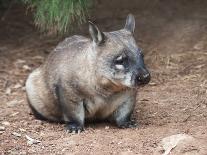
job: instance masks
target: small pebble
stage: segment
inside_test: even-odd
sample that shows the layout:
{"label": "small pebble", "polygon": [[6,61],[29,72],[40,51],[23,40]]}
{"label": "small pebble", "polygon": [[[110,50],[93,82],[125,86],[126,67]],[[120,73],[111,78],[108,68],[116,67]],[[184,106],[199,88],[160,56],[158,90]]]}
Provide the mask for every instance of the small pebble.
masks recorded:
{"label": "small pebble", "polygon": [[11,125],[10,124],[9,122],[5,121],[4,121],[0,124],[7,126]]}
{"label": "small pebble", "polygon": [[5,131],[5,127],[4,126],[0,126],[0,131]]}
{"label": "small pebble", "polygon": [[11,88],[6,88],[6,92],[5,93],[6,95],[10,95],[11,93]]}
{"label": "small pebble", "polygon": [[21,88],[24,92],[26,89],[26,87],[24,86]]}
{"label": "small pebble", "polygon": [[11,117],[18,115],[19,113],[20,112],[17,112],[13,113],[9,116],[13,116]]}
{"label": "small pebble", "polygon": [[41,142],[42,141],[37,140],[32,138],[27,135],[26,134],[27,144],[32,145],[33,144],[37,144]]}
{"label": "small pebble", "polygon": [[18,60],[14,63],[18,64],[22,64],[26,63],[26,61],[21,59],[16,59]]}
{"label": "small pebble", "polygon": [[109,130],[109,126],[105,126],[106,131],[108,128]]}
{"label": "small pebble", "polygon": [[157,84],[158,83],[150,82],[149,85],[152,86],[156,86]]}
{"label": "small pebble", "polygon": [[37,56],[32,57],[32,59],[39,59],[43,60],[44,58],[41,56],[37,55]]}
{"label": "small pebble", "polygon": [[22,68],[26,71],[30,71],[31,69],[32,68],[27,65],[23,65],[23,67]]}
{"label": "small pebble", "polygon": [[17,133],[18,132],[14,132],[11,134],[17,137],[21,137],[21,134]]}
{"label": "small pebble", "polygon": [[20,128],[18,129],[22,132],[26,132],[26,130],[22,128]]}
{"label": "small pebble", "polygon": [[17,89],[18,89],[22,87],[23,86],[19,83],[18,83],[12,88]]}
{"label": "small pebble", "polygon": [[13,100],[11,101],[6,103],[8,107],[13,107],[18,104],[18,101],[17,100]]}

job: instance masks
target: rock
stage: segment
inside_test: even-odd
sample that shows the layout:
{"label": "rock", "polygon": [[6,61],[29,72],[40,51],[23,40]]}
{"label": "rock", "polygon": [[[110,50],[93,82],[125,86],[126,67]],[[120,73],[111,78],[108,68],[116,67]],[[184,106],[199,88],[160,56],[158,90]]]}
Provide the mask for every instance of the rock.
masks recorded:
{"label": "rock", "polygon": [[189,135],[185,134],[177,134],[167,137],[163,138],[160,143],[155,153],[153,154],[158,154],[167,155],[171,154],[176,155],[186,154],[193,155],[205,155],[207,151],[207,145],[206,147],[207,141],[201,140],[202,139],[197,139]]}
{"label": "rock", "polygon": [[20,101],[16,100],[11,100],[13,101],[10,101],[6,103],[8,107],[12,107],[16,106],[16,105],[21,103],[25,101],[23,100],[18,100]]}
{"label": "rock", "polygon": [[27,142],[29,145],[36,144],[40,143],[42,141],[36,140],[32,138],[27,135],[26,136]]}
{"label": "rock", "polygon": [[157,84],[158,83],[150,82],[149,85],[152,86],[156,86]]}
{"label": "rock", "polygon": [[0,124],[7,126],[11,125],[10,124],[9,122],[5,121],[4,121]]}
{"label": "rock", "polygon": [[18,132],[14,132],[11,134],[17,137],[21,137],[21,134],[17,133]]}
{"label": "rock", "polygon": [[26,89],[25,85],[24,87],[23,85],[22,90],[25,91]]}
{"label": "rock", "polygon": [[35,60],[36,59],[44,60],[43,59],[45,58],[39,55],[38,55],[31,58]]}
{"label": "rock", "polygon": [[22,128],[20,128],[18,129],[22,132],[26,132],[26,130]]}
{"label": "rock", "polygon": [[27,65],[22,65],[24,66],[22,68],[26,71],[31,71],[32,70],[31,67],[30,67]]}
{"label": "rock", "polygon": [[105,129],[108,130],[109,128],[109,126],[105,126]]}
{"label": "rock", "polygon": [[200,43],[195,44],[193,48],[196,50],[202,50],[204,47],[204,43],[202,42],[198,42]]}
{"label": "rock", "polygon": [[21,59],[17,59],[14,63],[14,65],[17,67],[21,67],[24,63],[25,65],[26,61]]}
{"label": "rock", "polygon": [[186,140],[191,140],[194,138],[185,134],[176,134],[178,135],[173,135],[162,139],[161,144],[163,147],[163,148],[165,151],[163,155],[168,155],[171,151],[171,150],[177,146],[179,142],[188,139]]}
{"label": "rock", "polygon": [[11,101],[6,103],[8,107],[13,107],[19,102],[17,100],[13,100]]}
{"label": "rock", "polygon": [[18,60],[14,63],[18,64],[22,64],[26,63],[26,61],[21,59],[16,59]]}
{"label": "rock", "polygon": [[11,88],[7,87],[9,88],[6,88],[5,94],[8,95],[12,94],[11,93]]}
{"label": "rock", "polygon": [[14,112],[16,113],[12,113],[10,116],[12,117],[15,116],[19,114],[19,112]]}
{"label": "rock", "polygon": [[5,127],[4,126],[0,126],[0,131],[5,131]]}
{"label": "rock", "polygon": [[23,86],[19,83],[18,83],[12,88],[17,89],[18,89],[22,87]]}

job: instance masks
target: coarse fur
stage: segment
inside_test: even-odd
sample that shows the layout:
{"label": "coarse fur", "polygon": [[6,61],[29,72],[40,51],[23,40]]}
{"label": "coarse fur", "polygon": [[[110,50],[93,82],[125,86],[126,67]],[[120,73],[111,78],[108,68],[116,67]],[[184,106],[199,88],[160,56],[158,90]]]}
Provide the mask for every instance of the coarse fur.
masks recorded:
{"label": "coarse fur", "polygon": [[144,65],[143,56],[133,37],[135,23],[133,15],[129,15],[127,18],[125,28],[118,31],[110,32],[101,32],[94,23],[89,22],[89,29],[92,39],[77,35],[67,38],[56,47],[49,55],[45,63],[30,74],[26,82],[26,90],[29,104],[37,118],[45,119],[50,121],[61,122],[65,122],[69,131],[71,132],[75,131],[76,132],[82,131],[86,120],[107,120],[113,122],[120,127],[131,127],[135,125],[130,119],[130,117],[135,105],[136,93],[136,87],[142,84],[148,83],[150,79],[150,74]]}

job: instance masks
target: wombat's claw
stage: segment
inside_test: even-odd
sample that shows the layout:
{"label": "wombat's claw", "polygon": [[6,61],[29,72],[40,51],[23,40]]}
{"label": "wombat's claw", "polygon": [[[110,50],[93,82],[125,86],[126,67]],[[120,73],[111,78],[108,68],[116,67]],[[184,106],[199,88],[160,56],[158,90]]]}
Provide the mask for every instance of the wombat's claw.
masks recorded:
{"label": "wombat's claw", "polygon": [[119,128],[136,128],[137,127],[137,123],[134,121],[129,121],[125,122],[119,125]]}
{"label": "wombat's claw", "polygon": [[82,126],[72,123],[68,124],[66,126],[66,132],[71,133],[78,133],[78,134],[84,130]]}

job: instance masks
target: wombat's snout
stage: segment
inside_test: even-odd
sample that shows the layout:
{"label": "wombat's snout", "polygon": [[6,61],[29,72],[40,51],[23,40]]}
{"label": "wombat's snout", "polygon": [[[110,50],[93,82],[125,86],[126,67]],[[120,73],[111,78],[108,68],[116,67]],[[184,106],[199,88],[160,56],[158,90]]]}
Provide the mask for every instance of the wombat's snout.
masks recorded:
{"label": "wombat's snout", "polygon": [[137,86],[138,85],[143,85],[148,84],[151,78],[151,76],[148,70],[144,68],[140,68],[139,70],[138,68],[138,73],[135,80]]}

